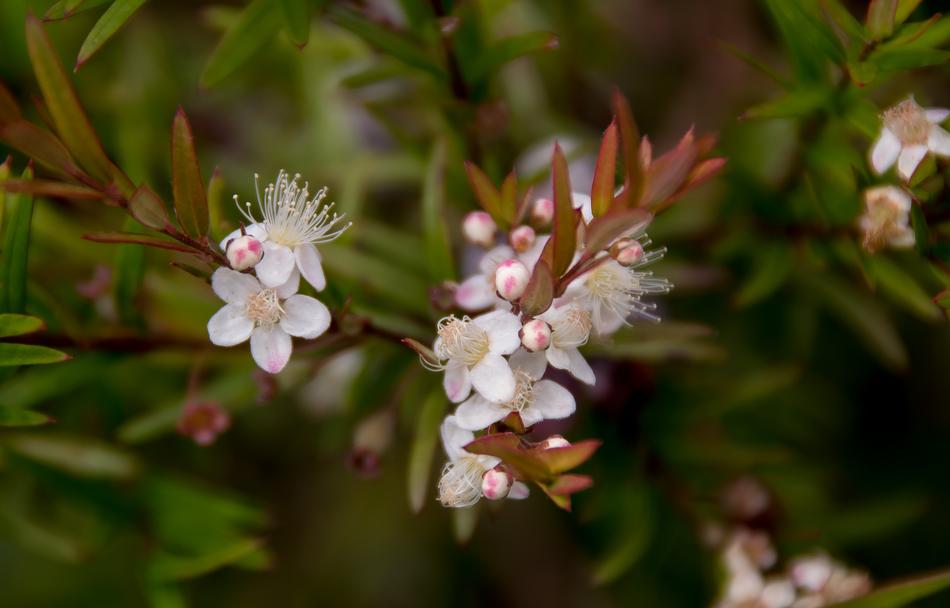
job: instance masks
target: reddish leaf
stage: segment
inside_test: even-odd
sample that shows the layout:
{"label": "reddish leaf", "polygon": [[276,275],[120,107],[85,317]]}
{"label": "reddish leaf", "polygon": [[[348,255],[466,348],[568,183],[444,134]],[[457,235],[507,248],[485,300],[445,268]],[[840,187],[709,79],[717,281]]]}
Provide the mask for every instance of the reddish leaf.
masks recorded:
{"label": "reddish leaf", "polygon": [[552,183],[553,197],[555,209],[552,233],[549,241],[551,249],[550,258],[551,271],[555,277],[560,277],[570,265],[576,249],[577,217],[574,210],[568,167],[566,159],[559,145],[556,143],[552,159]]}
{"label": "reddish leaf", "polygon": [[585,475],[565,474],[560,476],[551,484],[546,488],[546,493],[556,495],[570,495],[587,489],[593,485],[592,477]]}
{"label": "reddish leaf", "polygon": [[644,194],[640,204],[647,207],[662,203],[679,189],[691,171],[698,157],[698,151],[692,130],[687,132],[674,149],[661,156],[652,163],[646,174],[646,182]]}
{"label": "reddish leaf", "polygon": [[500,216],[504,220],[504,224],[509,226],[514,224],[518,212],[517,189],[517,177],[515,171],[511,171],[505,179],[502,184],[500,192]]}
{"label": "reddish leaf", "polygon": [[600,251],[607,248],[620,237],[634,232],[640,227],[646,226],[652,219],[653,215],[641,209],[614,209],[606,214],[593,220],[587,228],[584,258],[589,258],[595,255]]}
{"label": "reddish leaf", "polygon": [[465,166],[469,183],[480,205],[487,212],[497,221],[501,220],[501,196],[499,192],[480,168],[473,163],[466,161]]}
{"label": "reddish leaf", "polygon": [[499,423],[519,435],[526,433],[526,429],[522,420],[518,412],[512,411]]}
{"label": "reddish leaf", "polygon": [[143,225],[156,230],[163,230],[171,224],[164,203],[147,185],[142,184],[134,192],[128,203],[128,209],[132,216]]}
{"label": "reddish leaf", "polygon": [[28,193],[38,196],[84,200],[95,200],[103,198],[103,194],[88,187],[47,180],[13,180],[4,180],[3,187],[7,192],[15,192]]}
{"label": "reddish leaf", "polygon": [[544,463],[538,459],[534,450],[526,449],[522,447],[520,438],[513,433],[496,433],[479,437],[464,447],[470,453],[494,456],[500,459],[512,468],[519,479],[531,481],[549,482],[553,477]]}
{"label": "reddish leaf", "polygon": [[14,98],[7,88],[0,82],[0,125],[21,119],[21,115],[18,105]]}
{"label": "reddish leaf", "polygon": [[544,449],[545,450],[533,450],[551,473],[557,474],[577,467],[589,459],[600,446],[602,442],[598,440],[584,440],[565,447]]}
{"label": "reddish leaf", "polygon": [[196,251],[186,245],[173,241],[153,236],[130,233],[118,233],[97,232],[85,234],[81,238],[94,242],[112,244],[137,244],[150,247],[195,254]]}
{"label": "reddish leaf", "polygon": [[24,120],[18,120],[0,126],[0,140],[39,163],[49,170],[63,177],[68,177],[79,174],[80,170],[73,161],[69,153],[60,141],[50,132]]}
{"label": "reddish leaf", "polygon": [[615,119],[604,133],[596,167],[595,168],[591,193],[593,216],[602,216],[609,210],[614,198],[616,170],[616,156],[618,144],[618,137]]}
{"label": "reddish leaf", "polygon": [[536,316],[541,314],[549,308],[554,296],[554,277],[547,263],[543,260],[539,260],[536,264],[526,289],[520,300],[522,310],[529,316]]}
{"label": "reddish leaf", "polygon": [[542,489],[555,505],[564,510],[570,512],[571,510],[571,500],[569,495],[555,494],[550,492],[547,485],[539,484]]}
{"label": "reddish leaf", "polygon": [[196,237],[204,237],[207,233],[209,225],[209,216],[206,195],[195,151],[192,131],[183,109],[179,107],[173,122],[172,144],[173,190],[175,208],[179,223],[185,232]]}
{"label": "reddish leaf", "polygon": [[625,174],[624,178],[627,206],[634,206],[638,204],[643,188],[642,170],[639,156],[640,135],[628,102],[619,90],[615,88],[612,99],[613,110],[620,128],[621,148],[623,155]]}

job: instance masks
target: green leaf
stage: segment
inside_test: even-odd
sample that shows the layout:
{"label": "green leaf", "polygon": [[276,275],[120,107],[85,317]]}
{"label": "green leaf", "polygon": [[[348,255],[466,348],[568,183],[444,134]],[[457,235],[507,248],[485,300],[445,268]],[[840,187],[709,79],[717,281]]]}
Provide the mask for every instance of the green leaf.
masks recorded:
{"label": "green leaf", "polygon": [[851,13],[848,8],[843,5],[840,0],[821,0],[821,4],[822,8],[837,27],[846,34],[852,44],[865,42],[867,37],[867,32],[865,28]]}
{"label": "green leaf", "polygon": [[[129,325],[142,325],[142,320],[137,300],[145,272],[145,248],[138,244],[121,244],[117,248],[114,258],[114,269],[113,296],[120,321]],[[141,230],[133,218],[127,217],[124,228],[133,234]]]}
{"label": "green leaf", "polygon": [[392,57],[406,64],[421,70],[433,76],[438,80],[443,81],[447,79],[445,71],[433,58],[430,54],[409,37],[381,26],[367,19],[353,10],[343,7],[338,4],[333,4],[327,11],[328,16],[339,25],[355,34],[372,46],[381,50]]}
{"label": "green leaf", "polygon": [[422,201],[423,230],[425,241],[425,258],[429,279],[434,282],[452,279],[454,275],[454,266],[451,248],[449,242],[445,216],[446,209],[445,200],[445,177],[446,147],[444,141],[438,140],[433,146],[427,166],[423,184]]}
{"label": "green leaf", "polygon": [[[23,312],[25,308],[28,272],[27,273],[31,226],[34,205],[33,196],[24,194],[8,196],[4,217],[2,247],[0,255],[0,310],[15,313]],[[22,178],[28,180],[32,178],[32,169],[28,168],[24,172]]]}
{"label": "green leaf", "polygon": [[7,192],[18,193],[27,193],[34,196],[82,200],[96,200],[104,198],[103,193],[88,187],[49,180],[41,180],[32,179],[28,180],[6,180],[2,185]]}
{"label": "green leaf", "polygon": [[301,47],[305,46],[309,39],[311,24],[311,4],[310,0],[279,0],[281,7],[285,27],[290,36],[293,43]]}
{"label": "green leaf", "polygon": [[835,604],[836,608],[897,608],[909,605],[912,601],[932,595],[950,587],[950,570],[945,569],[930,574],[884,585],[876,589],[866,596],[846,602]]}
{"label": "green leaf", "polygon": [[11,451],[26,458],[75,476],[98,479],[128,480],[139,474],[140,466],[134,456],[109,444],[92,438],[50,433],[26,433],[6,436],[5,442]]}
{"label": "green leaf", "polygon": [[32,333],[41,330],[45,328],[45,324],[42,319],[28,315],[16,314],[0,314],[0,338],[22,335]]}
{"label": "green leaf", "polygon": [[591,576],[593,584],[598,586],[609,584],[630,570],[645,554],[652,536],[655,516],[649,494],[643,486],[624,487],[616,497],[618,504],[614,506],[620,513],[612,534],[611,544],[603,556],[598,559]]}
{"label": "green leaf", "polygon": [[41,413],[17,408],[0,406],[0,427],[24,427],[45,425],[53,422],[53,418]]}
{"label": "green leaf", "polygon": [[549,32],[531,32],[525,34],[501,40],[488,46],[475,60],[468,72],[469,78],[475,82],[487,80],[505,64],[528,54],[553,50],[558,48],[559,44],[558,36]]}
{"label": "green leaf", "polygon": [[144,245],[150,247],[195,254],[195,250],[188,246],[178,242],[159,237],[148,235],[122,232],[122,233],[95,232],[82,235],[83,239],[99,243],[118,244],[126,243]]}
{"label": "green leaf", "polygon": [[830,98],[830,90],[819,87],[811,87],[792,91],[782,97],[750,108],[742,114],[741,119],[769,119],[795,117],[806,115],[826,107]]}
{"label": "green leaf", "polygon": [[202,179],[194,146],[194,140],[191,128],[183,109],[179,107],[174,118],[172,136],[172,163],[174,204],[179,224],[186,233],[195,237],[205,237],[209,227],[209,217],[205,187]]}
{"label": "green leaf", "polygon": [[151,559],[148,565],[148,578],[154,581],[173,581],[194,578],[236,563],[261,550],[264,543],[258,539],[243,539],[204,555],[184,557],[161,552]]}
{"label": "green leaf", "polygon": [[133,14],[144,4],[146,0],[115,0],[103,14],[90,31],[80,49],[75,67],[76,71],[96,52],[100,49],[105,42],[118,31]]}
{"label": "green leaf", "polygon": [[465,161],[464,165],[470,186],[482,208],[492,216],[499,223],[503,222],[501,206],[501,194],[484,172],[476,165],[469,161]]}
{"label": "green leaf", "polygon": [[58,175],[67,178],[81,173],[61,141],[48,131],[24,120],[20,120],[3,124],[0,128],[0,140],[29,157]]}
{"label": "green leaf", "polygon": [[894,30],[898,0],[871,0],[869,5],[866,23],[869,33],[874,40],[881,40],[891,35]]}
{"label": "green leaf", "polygon": [[524,314],[532,317],[542,314],[550,307],[554,297],[555,279],[547,263],[543,260],[539,260],[535,265],[530,279],[524,293],[520,299],[520,303]]}
{"label": "green leaf", "polygon": [[128,208],[131,215],[144,226],[157,230],[162,230],[170,226],[170,219],[166,210],[165,203],[145,184],[141,184],[135,191],[128,201]]}
{"label": "green leaf", "polygon": [[18,104],[9,90],[0,81],[0,125],[11,122],[17,121],[22,119]]}
{"label": "green leaf", "polygon": [[914,69],[947,63],[950,59],[950,51],[944,50],[908,46],[900,48],[882,49],[872,53],[867,62],[883,71],[890,71],[910,69]]}
{"label": "green leaf", "polygon": [[66,147],[85,170],[103,183],[116,182],[122,190],[132,190],[131,183],[108,159],[100,142],[81,106],[75,92],[41,23],[36,17],[28,15],[26,25],[26,35],[29,54],[47,108],[58,133]]}
{"label": "green leaf", "polygon": [[764,0],[789,50],[799,78],[812,81],[827,80],[827,65],[829,61],[840,64],[846,56],[838,40],[822,17],[817,0],[799,0],[792,2],[785,0]]}
{"label": "green leaf", "polygon": [[929,321],[939,320],[943,316],[937,307],[921,286],[898,265],[883,255],[875,255],[867,257],[865,264],[870,274],[876,281],[881,290],[907,311]]}
{"label": "green leaf", "polygon": [[[560,277],[569,267],[576,249],[577,221],[577,215],[574,210],[571,186],[567,162],[560,145],[556,143],[552,159],[552,187],[555,210],[551,236],[549,240],[550,252],[550,262],[552,274],[556,277]],[[547,245],[544,252],[549,251]]]}
{"label": "green leaf", "polygon": [[43,17],[44,21],[53,21],[67,18],[77,13],[95,8],[113,1],[114,0],[59,0],[47,10]]}
{"label": "green leaf", "polygon": [[432,391],[424,402],[416,424],[416,430],[410,450],[407,479],[409,503],[413,512],[418,513],[423,507],[430,488],[430,475],[438,441],[440,424],[446,409],[446,399],[441,386],[436,390]]}
{"label": "green leaf", "polygon": [[609,210],[613,202],[616,176],[616,159],[618,144],[618,133],[615,118],[604,132],[594,174],[591,192],[592,212],[595,217],[605,215]]}
{"label": "green leaf", "polygon": [[771,295],[785,283],[791,272],[793,265],[790,249],[783,243],[779,242],[765,247],[757,252],[752,270],[748,278],[739,289],[735,297],[735,304],[740,307],[745,307],[761,301]]}
{"label": "green leaf", "polygon": [[902,24],[913,12],[917,7],[921,4],[922,0],[897,0],[897,6],[895,14],[895,24]]}
{"label": "green leaf", "polygon": [[511,226],[515,221],[518,215],[517,184],[517,177],[516,173],[513,169],[506,177],[503,182],[499,193],[500,199],[500,213],[503,227]]}
{"label": "green leaf", "polygon": [[256,51],[276,36],[282,23],[282,10],[275,0],[253,0],[240,14],[236,20],[227,30],[213,52],[206,65],[200,78],[201,86],[209,88],[218,84],[254,55]]}

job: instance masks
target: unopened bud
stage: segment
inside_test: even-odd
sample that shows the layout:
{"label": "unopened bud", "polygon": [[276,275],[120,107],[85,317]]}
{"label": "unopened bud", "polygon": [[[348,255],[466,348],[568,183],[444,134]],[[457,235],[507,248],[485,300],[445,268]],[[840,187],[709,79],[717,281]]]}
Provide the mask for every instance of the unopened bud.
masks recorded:
{"label": "unopened bud", "polygon": [[518,260],[514,259],[507,259],[498,266],[495,275],[495,286],[498,293],[505,299],[509,301],[514,301],[522,296],[530,279],[530,272],[526,266]]}
{"label": "unopened bud", "polygon": [[526,225],[522,225],[512,230],[509,235],[511,246],[516,252],[523,253],[530,249],[535,244],[536,236],[534,229]]}
{"label": "unopened bud", "polygon": [[523,325],[520,334],[522,344],[528,351],[533,352],[544,350],[550,345],[551,337],[551,328],[549,324],[540,319],[532,319]]}
{"label": "unopened bud", "polygon": [[254,267],[263,258],[263,247],[260,241],[246,234],[235,238],[228,242],[226,250],[226,254],[230,265],[234,270],[241,271]]}
{"label": "unopened bud", "polygon": [[631,266],[642,260],[644,254],[644,250],[641,244],[637,241],[633,239],[620,239],[611,246],[610,251],[610,255],[619,263],[624,266]]}
{"label": "unopened bud", "polygon": [[497,227],[494,221],[489,214],[483,211],[475,211],[467,214],[464,219],[463,224],[463,233],[466,239],[471,243],[485,247],[490,247],[494,244]]}
{"label": "unopened bud", "polygon": [[570,442],[560,435],[552,435],[541,442],[538,446],[539,448],[544,450],[558,448],[570,447]]}
{"label": "unopened bud", "polygon": [[486,472],[482,477],[481,490],[485,498],[492,500],[498,500],[507,497],[510,491],[513,481],[512,476],[506,471],[500,468],[495,468]]}
{"label": "unopened bud", "polygon": [[531,217],[534,223],[540,227],[546,227],[552,222],[554,215],[554,204],[551,199],[543,198],[539,198],[534,202],[531,213]]}

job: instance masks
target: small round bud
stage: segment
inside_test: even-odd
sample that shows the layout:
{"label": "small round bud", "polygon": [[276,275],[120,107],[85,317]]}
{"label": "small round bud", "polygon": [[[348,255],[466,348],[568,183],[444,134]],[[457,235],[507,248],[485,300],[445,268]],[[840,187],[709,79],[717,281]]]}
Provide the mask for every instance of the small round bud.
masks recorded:
{"label": "small round bud", "polygon": [[522,344],[529,352],[535,352],[544,350],[550,345],[551,339],[551,328],[549,324],[540,319],[532,319],[523,325],[520,334]]}
{"label": "small round bud", "polygon": [[226,250],[226,254],[230,265],[234,270],[241,271],[254,267],[263,258],[263,247],[260,241],[246,234],[235,238],[228,242]]}
{"label": "small round bud", "polygon": [[514,259],[507,259],[498,266],[495,275],[495,286],[497,291],[501,297],[509,301],[514,301],[522,296],[530,279],[530,272],[526,266],[518,260]]}
{"label": "small round bud", "polygon": [[500,468],[495,468],[486,472],[482,477],[481,490],[485,498],[492,500],[498,500],[507,497],[510,491],[513,481],[512,476],[506,471]]}
{"label": "small round bud", "polygon": [[540,227],[546,227],[552,222],[554,215],[554,204],[551,199],[543,198],[539,198],[534,202],[531,213],[531,217],[534,223]]}
{"label": "small round bud", "polygon": [[610,255],[619,263],[624,266],[631,266],[639,262],[644,257],[644,250],[641,244],[637,241],[633,239],[620,239],[611,246],[610,251]]}
{"label": "small round bud", "polygon": [[497,227],[494,221],[488,213],[481,211],[475,211],[467,214],[464,219],[463,224],[463,233],[466,239],[471,243],[485,247],[490,247],[494,244]]}
{"label": "small round bud", "polygon": [[509,237],[512,248],[517,252],[523,253],[530,249],[535,244],[536,236],[534,229],[527,225],[523,225],[513,229],[510,233]]}
{"label": "small round bud", "polygon": [[570,447],[571,444],[561,435],[552,435],[540,443],[538,447],[544,450],[558,448]]}

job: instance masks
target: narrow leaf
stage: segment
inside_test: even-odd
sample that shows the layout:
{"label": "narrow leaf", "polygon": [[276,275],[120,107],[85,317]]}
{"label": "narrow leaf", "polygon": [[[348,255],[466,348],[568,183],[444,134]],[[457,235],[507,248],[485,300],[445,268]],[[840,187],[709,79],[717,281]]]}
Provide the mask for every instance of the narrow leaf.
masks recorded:
{"label": "narrow leaf", "polygon": [[582,475],[567,474],[558,476],[556,480],[545,489],[548,494],[561,495],[567,496],[584,490],[590,488],[593,484],[593,480],[590,476]]}
{"label": "narrow leaf", "polygon": [[501,195],[497,188],[493,185],[491,181],[480,168],[470,161],[465,161],[465,168],[469,183],[479,203],[483,208],[487,212],[497,221],[502,220],[501,211]]}
{"label": "narrow leaf", "polygon": [[80,49],[75,67],[76,71],[96,52],[100,49],[109,38],[114,35],[137,10],[144,4],[146,0],[115,0],[103,14],[90,31]]}
{"label": "narrow leaf", "polygon": [[111,0],[59,0],[46,11],[43,18],[44,21],[54,21],[68,18],[77,13],[99,7],[113,1]]}
{"label": "narrow leaf", "polygon": [[18,105],[10,91],[0,81],[0,125],[18,120],[22,118]]}
{"label": "narrow leaf", "polygon": [[422,208],[426,266],[430,281],[437,282],[450,279],[454,277],[454,267],[445,216],[445,163],[446,147],[444,141],[440,140],[433,145],[424,180],[422,196]]}
{"label": "narrow leaf", "polygon": [[76,175],[80,172],[64,145],[52,133],[25,120],[20,120],[0,125],[0,140],[34,160],[59,176],[68,177]]}
{"label": "narrow leaf", "polygon": [[203,71],[200,80],[203,87],[215,86],[253,56],[255,52],[274,37],[278,33],[283,19],[281,9],[275,0],[253,0],[241,13],[236,20],[225,33],[213,52]]}
{"label": "narrow leaf", "polygon": [[505,39],[492,44],[479,55],[472,65],[468,73],[471,80],[477,82],[488,79],[507,63],[531,53],[543,52],[557,49],[559,45],[558,37],[554,33],[544,32],[532,32],[525,34]]}
{"label": "narrow leaf", "polygon": [[139,471],[139,464],[131,454],[107,443],[86,437],[53,434],[26,433],[8,436],[6,443],[12,451],[22,456],[73,475],[87,478],[123,480],[133,478]]}
{"label": "narrow leaf", "polygon": [[505,177],[500,190],[500,215],[503,221],[502,227],[510,226],[514,223],[518,214],[517,183],[517,176],[514,170]]}
{"label": "narrow leaf", "polygon": [[648,225],[653,218],[652,214],[640,209],[614,209],[606,214],[596,218],[590,223],[587,230],[586,237],[584,257],[589,258],[608,247],[621,237],[638,232]]}
{"label": "narrow leaf", "polygon": [[559,145],[556,143],[552,159],[552,186],[555,211],[551,237],[551,270],[554,276],[559,277],[567,270],[573,258],[576,248],[577,216],[574,211],[571,187],[567,162]]}
{"label": "narrow leaf", "polygon": [[881,40],[891,35],[894,29],[898,0],[871,0],[868,9],[866,24],[869,32],[874,40]]}
{"label": "narrow leaf", "polygon": [[172,142],[172,155],[173,189],[175,208],[180,226],[188,234],[195,237],[203,237],[208,233],[209,219],[206,193],[200,171],[194,145],[192,130],[183,110],[180,106],[173,121]]}
{"label": "narrow leaf", "polygon": [[45,425],[54,422],[52,418],[44,414],[30,410],[8,407],[0,407],[0,427],[25,427]]}
{"label": "narrow leaf", "polygon": [[[16,194],[8,197],[3,227],[2,252],[0,256],[0,311],[19,313],[25,310],[27,282],[28,276],[27,271],[31,226],[34,204],[32,194]],[[32,179],[32,170],[28,167],[23,174],[23,180]]]}
{"label": "narrow leaf", "polygon": [[160,553],[150,560],[148,567],[148,577],[154,581],[170,581],[194,578],[214,571],[237,562],[260,550],[263,545],[262,541],[255,539],[243,539],[208,553],[196,556],[183,557],[164,553]]}
{"label": "narrow leaf", "polygon": [[195,254],[197,252],[190,247],[181,243],[154,236],[119,232],[95,232],[82,235],[83,239],[95,242],[112,244],[129,243],[143,245],[150,247]]}
{"label": "narrow leaf", "polygon": [[600,446],[602,442],[598,440],[585,440],[574,443],[569,446],[539,450],[535,450],[540,461],[544,463],[550,472],[557,474],[573,469],[587,461]]}
{"label": "narrow leaf", "polygon": [[613,203],[616,173],[616,157],[618,145],[618,133],[615,119],[606,130],[603,137],[594,173],[591,194],[593,216],[601,216],[607,213]]}
{"label": "narrow leaf", "polygon": [[889,297],[908,311],[925,320],[932,321],[940,319],[942,315],[929,296],[919,284],[899,266],[885,256],[876,255],[868,257],[866,261],[866,266],[869,272],[877,282],[879,288],[886,293]]}
{"label": "narrow leaf", "polygon": [[171,224],[164,203],[146,184],[141,184],[133,194],[128,203],[129,212],[138,221],[145,226],[157,230],[162,230]]}
{"label": "narrow leaf", "polygon": [[413,512],[418,513],[424,505],[430,490],[430,475],[438,441],[440,424],[446,408],[446,398],[440,386],[439,389],[432,391],[424,403],[416,423],[416,431],[410,450],[407,479],[409,503]]}
{"label": "narrow leaf", "polygon": [[42,319],[27,315],[5,313],[7,314],[0,314],[0,338],[22,335],[32,333],[44,329],[45,325]]}
{"label": "narrow leaf", "polygon": [[0,342],[0,366],[40,365],[45,364],[57,363],[68,360],[70,357],[65,353],[46,347],[34,345],[17,344]]}
{"label": "narrow leaf", "polygon": [[294,44],[301,47],[305,46],[309,39],[311,24],[311,4],[310,0],[279,0],[281,7],[285,27],[291,38]]}
{"label": "narrow leaf", "polygon": [[909,605],[913,601],[932,595],[950,587],[950,570],[944,569],[934,573],[884,585],[865,596],[857,599],[837,604],[836,608],[897,608]]}
{"label": "narrow leaf", "polygon": [[554,294],[554,278],[549,266],[544,260],[539,260],[535,266],[528,284],[520,300],[521,306],[524,313],[529,316],[536,316],[541,314],[549,308],[553,300]]}
{"label": "narrow leaf", "polygon": [[35,196],[81,200],[98,200],[104,197],[103,193],[84,186],[77,185],[48,180],[24,180],[7,180],[2,184],[6,192],[30,194]]}
{"label": "narrow leaf", "polygon": [[622,150],[625,171],[624,176],[625,199],[630,206],[637,206],[640,200],[643,187],[642,167],[640,157],[640,133],[627,100],[618,89],[615,89],[612,96],[612,105],[615,117],[619,125],[621,150]]}
{"label": "narrow leaf", "polygon": [[915,9],[921,4],[922,0],[897,0],[897,7],[895,13],[895,24],[897,25],[901,24],[908,19]]}

